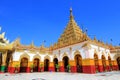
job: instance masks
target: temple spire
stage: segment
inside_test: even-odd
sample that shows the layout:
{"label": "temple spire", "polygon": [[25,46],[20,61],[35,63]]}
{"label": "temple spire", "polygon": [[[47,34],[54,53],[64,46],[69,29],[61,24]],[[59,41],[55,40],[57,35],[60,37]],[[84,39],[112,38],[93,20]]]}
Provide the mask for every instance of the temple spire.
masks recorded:
{"label": "temple spire", "polygon": [[72,20],[74,18],[72,12],[72,6],[70,9],[70,20]]}

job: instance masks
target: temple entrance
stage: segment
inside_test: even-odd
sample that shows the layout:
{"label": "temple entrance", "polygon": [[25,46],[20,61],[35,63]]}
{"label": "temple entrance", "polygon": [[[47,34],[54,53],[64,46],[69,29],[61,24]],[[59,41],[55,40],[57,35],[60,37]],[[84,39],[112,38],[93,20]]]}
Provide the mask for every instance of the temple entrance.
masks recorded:
{"label": "temple entrance", "polygon": [[57,72],[58,66],[58,59],[56,58],[54,58],[53,63],[54,61],[54,66],[55,72]]}
{"label": "temple entrance", "polygon": [[21,59],[20,68],[20,72],[26,72],[27,71],[28,63],[28,59],[27,58],[23,58]]}
{"label": "temple entrance", "polygon": [[45,59],[44,62],[44,71],[49,71],[49,59]]}
{"label": "temple entrance", "polygon": [[103,71],[107,70],[106,69],[106,60],[104,55],[102,55],[102,59]]}
{"label": "temple entrance", "polygon": [[66,55],[64,58],[63,56],[63,60],[64,68],[65,72],[69,72],[68,71],[67,67],[69,63],[69,59]]}
{"label": "temple entrance", "polygon": [[109,65],[110,69],[108,70],[112,70],[112,64],[110,56],[108,56]]}
{"label": "temple entrance", "polygon": [[76,67],[78,73],[82,73],[82,58],[78,53],[75,57]]}
{"label": "temple entrance", "polygon": [[34,72],[38,72],[39,66],[39,59],[37,58],[35,58],[33,64],[34,65],[33,70]]}
{"label": "temple entrance", "polygon": [[98,55],[96,54],[94,54],[94,57],[95,69],[96,72],[99,72],[98,61]]}
{"label": "temple entrance", "polygon": [[120,57],[118,57],[117,59],[117,63],[120,71]]}

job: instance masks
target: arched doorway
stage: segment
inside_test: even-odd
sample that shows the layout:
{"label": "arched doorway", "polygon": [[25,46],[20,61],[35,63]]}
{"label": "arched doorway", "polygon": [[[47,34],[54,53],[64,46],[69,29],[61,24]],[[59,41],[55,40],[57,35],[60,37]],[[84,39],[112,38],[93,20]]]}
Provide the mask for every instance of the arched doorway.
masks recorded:
{"label": "arched doorway", "polygon": [[112,65],[111,58],[112,57],[108,56],[108,60],[110,68],[109,70],[113,69],[112,68]]}
{"label": "arched doorway", "polygon": [[54,58],[53,63],[54,61],[54,66],[55,72],[57,72],[58,60],[57,58]]}
{"label": "arched doorway", "polygon": [[20,68],[20,72],[26,72],[27,71],[28,63],[28,59],[27,58],[23,58],[21,59]]}
{"label": "arched doorway", "polygon": [[117,59],[117,63],[120,71],[120,57],[118,57]]}
{"label": "arched doorway", "polygon": [[98,55],[96,54],[94,54],[94,57],[95,69],[96,72],[99,72],[98,63]]}
{"label": "arched doorway", "polygon": [[69,72],[68,71],[67,67],[69,63],[69,58],[66,56],[64,56],[63,59],[64,68],[65,72]]}
{"label": "arched doorway", "polygon": [[107,70],[106,69],[106,60],[104,55],[102,55],[102,59],[103,71]]}
{"label": "arched doorway", "polygon": [[74,58],[75,60],[77,72],[82,73],[82,59],[81,55],[78,54],[74,56],[76,57]]}
{"label": "arched doorway", "polygon": [[39,64],[39,59],[37,58],[35,58],[33,63],[34,65],[33,71],[36,72],[38,72]]}
{"label": "arched doorway", "polygon": [[44,71],[49,71],[49,59],[45,59],[44,62]]}

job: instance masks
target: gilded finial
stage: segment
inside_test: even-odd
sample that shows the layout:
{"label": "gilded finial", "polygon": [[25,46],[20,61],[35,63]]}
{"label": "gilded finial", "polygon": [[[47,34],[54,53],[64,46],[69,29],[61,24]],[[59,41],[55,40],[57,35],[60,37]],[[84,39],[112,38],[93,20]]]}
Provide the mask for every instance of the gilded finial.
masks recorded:
{"label": "gilded finial", "polygon": [[71,6],[70,11],[70,20],[73,19],[72,8]]}
{"label": "gilded finial", "polygon": [[20,37],[19,37],[13,42],[16,46],[20,46],[21,45],[20,42]]}
{"label": "gilded finial", "polygon": [[94,36],[94,41],[97,41],[96,36]]}
{"label": "gilded finial", "polygon": [[33,49],[34,45],[34,42],[32,41],[31,46]]}
{"label": "gilded finial", "polygon": [[72,6],[70,9],[70,15],[72,15]]}

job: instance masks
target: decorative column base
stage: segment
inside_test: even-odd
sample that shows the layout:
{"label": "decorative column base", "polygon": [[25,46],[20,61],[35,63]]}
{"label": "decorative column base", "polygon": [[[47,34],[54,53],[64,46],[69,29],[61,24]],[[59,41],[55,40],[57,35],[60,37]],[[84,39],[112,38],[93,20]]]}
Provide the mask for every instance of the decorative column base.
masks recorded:
{"label": "decorative column base", "polygon": [[93,65],[87,66],[89,65],[81,67],[83,68],[83,73],[88,73],[92,74],[96,73],[95,68],[95,66]]}
{"label": "decorative column base", "polygon": [[29,73],[31,72],[31,68],[29,67],[28,66],[26,72]]}
{"label": "decorative column base", "polygon": [[62,61],[60,61],[59,64],[59,70],[60,72],[64,72],[65,70],[64,71],[64,66]]}
{"label": "decorative column base", "polygon": [[44,67],[41,67],[40,70],[40,72],[44,72]]}
{"label": "decorative column base", "polygon": [[86,59],[83,59],[82,61],[82,65],[83,73],[88,73],[92,74],[96,73],[94,62],[94,59],[88,59],[90,58]]}
{"label": "decorative column base", "polygon": [[69,63],[71,67],[71,72],[75,72],[73,73],[77,72],[76,68],[76,64],[75,60],[70,60]]}
{"label": "decorative column base", "polygon": [[99,72],[103,72],[103,67],[104,66],[100,65],[98,67]]}
{"label": "decorative column base", "polygon": [[118,65],[113,65],[113,70],[119,70]]}
{"label": "decorative column base", "polygon": [[64,67],[62,66],[60,66],[59,70],[60,72],[64,72]]}
{"label": "decorative column base", "polygon": [[38,67],[38,72],[40,72],[40,67]]}
{"label": "decorative column base", "polygon": [[14,73],[15,72],[15,68],[13,67],[8,67],[8,72],[10,73]]}
{"label": "decorative column base", "polygon": [[44,72],[44,62],[40,62],[39,65],[40,63],[40,68],[39,66],[40,72]]}
{"label": "decorative column base", "polygon": [[5,71],[6,66],[1,66],[1,68],[0,73],[4,73]]}
{"label": "decorative column base", "polygon": [[71,66],[71,72],[76,73],[77,71],[76,66]]}
{"label": "decorative column base", "polygon": [[55,72],[54,67],[49,67],[49,71],[52,72],[54,72],[54,70]]}
{"label": "decorative column base", "polygon": [[107,66],[107,70],[110,71],[110,66]]}
{"label": "decorative column base", "polygon": [[49,66],[49,70],[50,72],[54,72],[55,71],[54,68],[54,63],[52,62],[50,62]]}
{"label": "decorative column base", "polygon": [[113,70],[119,70],[119,68],[116,60],[111,61],[113,62]]}

